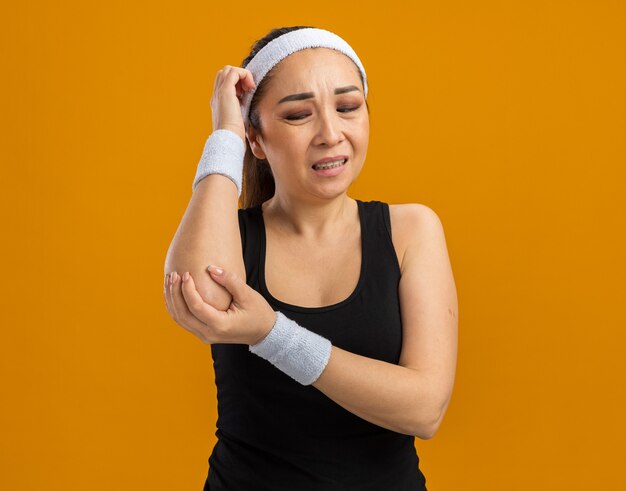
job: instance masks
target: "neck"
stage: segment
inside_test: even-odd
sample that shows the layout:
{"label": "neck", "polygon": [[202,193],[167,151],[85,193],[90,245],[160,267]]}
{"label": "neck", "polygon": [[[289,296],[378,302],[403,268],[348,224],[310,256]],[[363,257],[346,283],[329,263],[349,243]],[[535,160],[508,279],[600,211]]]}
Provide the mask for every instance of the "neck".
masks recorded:
{"label": "neck", "polygon": [[262,209],[265,223],[269,219],[281,232],[307,241],[322,242],[336,239],[339,233],[345,230],[346,225],[353,223],[353,217],[356,201],[344,194],[331,199],[320,200],[312,202],[276,194],[262,205]]}

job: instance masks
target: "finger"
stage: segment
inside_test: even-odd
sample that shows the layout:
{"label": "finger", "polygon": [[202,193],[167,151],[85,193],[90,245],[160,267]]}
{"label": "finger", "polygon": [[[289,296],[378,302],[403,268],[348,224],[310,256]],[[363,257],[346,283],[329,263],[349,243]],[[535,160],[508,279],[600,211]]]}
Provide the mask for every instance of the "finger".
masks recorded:
{"label": "finger", "polygon": [[222,74],[222,70],[218,70],[218,71],[214,79],[213,92],[213,94],[215,94],[220,84],[221,74]]}
{"label": "finger", "polygon": [[223,320],[223,312],[206,303],[197,290],[196,286],[191,274],[187,273],[180,279],[187,279],[181,282],[181,291],[187,307],[192,314],[204,324],[205,324],[211,328],[217,327]]}
{"label": "finger", "polygon": [[236,75],[237,79],[236,81],[240,81],[246,85],[251,87],[255,85],[254,79],[251,71],[245,68],[240,67],[236,66],[227,65],[223,68],[226,76],[232,76]]}
{"label": "finger", "polygon": [[245,91],[248,91],[255,87],[255,83],[252,74],[249,70],[242,68],[229,66],[228,70],[225,74],[226,79],[225,82],[235,87],[237,97],[240,98]]}
{"label": "finger", "polygon": [[173,296],[173,283],[175,272],[171,272],[168,278],[168,281],[166,289],[166,297],[170,312],[174,320],[178,323],[178,315],[176,307]]}
{"label": "finger", "polygon": [[171,317],[174,317],[173,312],[169,304],[169,274],[166,274],[164,278],[164,291],[163,291],[166,308]]}
{"label": "finger", "polygon": [[194,326],[186,324],[188,323],[177,316],[174,309],[173,295],[176,290],[172,286],[173,272],[172,275],[167,275],[166,280],[165,292],[166,300],[166,304],[171,315],[176,322],[178,324],[206,344],[212,342],[207,337],[205,331],[196,325]]}
{"label": "finger", "polygon": [[256,85],[252,72],[244,68],[239,68],[239,80],[238,84],[242,87],[243,90],[247,91],[253,89]]}
{"label": "finger", "polygon": [[[239,308],[245,300],[245,297],[248,291],[249,286],[243,281],[234,272],[225,270],[214,265],[210,265],[207,269],[212,278],[220,285],[225,287],[232,297],[232,303]],[[222,270],[221,274],[217,273]]]}
{"label": "finger", "polygon": [[187,306],[181,290],[181,282],[180,277],[176,272],[170,287],[170,296],[172,305],[176,315],[175,319],[181,326],[189,330],[203,339],[205,338],[206,330],[207,326],[196,317],[192,313]]}

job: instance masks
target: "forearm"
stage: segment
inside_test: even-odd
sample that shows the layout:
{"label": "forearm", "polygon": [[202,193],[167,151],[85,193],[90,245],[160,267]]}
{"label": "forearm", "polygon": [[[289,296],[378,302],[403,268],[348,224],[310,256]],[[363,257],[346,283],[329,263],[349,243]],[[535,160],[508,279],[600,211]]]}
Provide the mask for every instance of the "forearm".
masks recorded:
{"label": "forearm", "polygon": [[333,346],[328,364],[318,379],[312,385],[350,412],[372,423],[400,433],[417,436],[421,438],[431,438],[440,415],[440,405],[438,401],[436,387],[433,387],[426,376],[415,370],[355,354]]}
{"label": "forearm", "polygon": [[211,174],[200,181],[194,190],[188,206],[167,252],[165,263],[165,274],[175,270],[181,273],[187,270],[191,274],[200,294],[207,303],[220,310],[227,310],[232,300],[231,294],[223,287],[215,282],[206,271],[208,264],[217,264],[237,273],[245,281],[245,268],[242,255],[242,247],[238,221],[238,191],[235,185],[229,178],[219,174]]}

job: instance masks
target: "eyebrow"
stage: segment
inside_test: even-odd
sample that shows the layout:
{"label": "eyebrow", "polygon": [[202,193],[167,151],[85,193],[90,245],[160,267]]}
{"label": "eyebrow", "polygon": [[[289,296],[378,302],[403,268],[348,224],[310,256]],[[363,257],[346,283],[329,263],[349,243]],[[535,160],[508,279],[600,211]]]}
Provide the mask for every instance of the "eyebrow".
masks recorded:
{"label": "eyebrow", "polygon": [[[289,95],[281,99],[277,104],[280,104],[285,102],[303,100],[313,98],[316,96],[313,92],[306,92],[304,93],[300,93]],[[337,95],[353,91],[359,91],[360,89],[353,85],[344,87],[336,88],[334,92],[336,96]]]}

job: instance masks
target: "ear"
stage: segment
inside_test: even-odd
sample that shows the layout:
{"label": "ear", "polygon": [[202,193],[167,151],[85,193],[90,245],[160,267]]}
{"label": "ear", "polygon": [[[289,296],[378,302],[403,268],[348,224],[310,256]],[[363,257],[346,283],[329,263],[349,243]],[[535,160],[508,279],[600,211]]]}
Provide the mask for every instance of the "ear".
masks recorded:
{"label": "ear", "polygon": [[246,135],[251,148],[253,154],[256,158],[261,160],[266,159],[266,155],[262,147],[262,138],[258,131],[251,125],[248,125]]}

